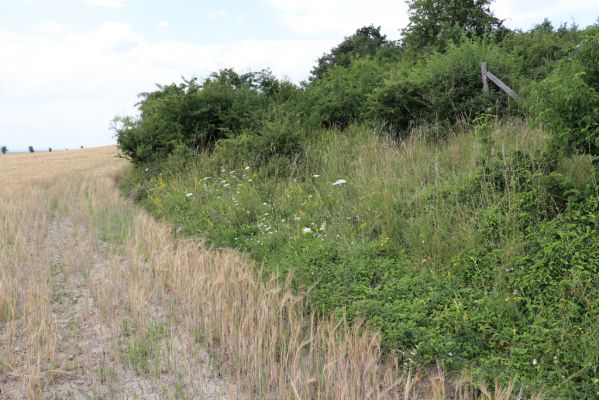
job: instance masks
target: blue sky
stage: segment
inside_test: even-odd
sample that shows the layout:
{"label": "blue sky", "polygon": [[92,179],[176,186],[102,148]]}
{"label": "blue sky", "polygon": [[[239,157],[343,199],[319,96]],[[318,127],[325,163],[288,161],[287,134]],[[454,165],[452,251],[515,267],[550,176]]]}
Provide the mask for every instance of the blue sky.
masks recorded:
{"label": "blue sky", "polygon": [[[134,114],[137,93],[152,90],[155,83],[170,83],[184,77],[203,77],[212,71],[228,66],[244,71],[270,67],[276,75],[298,82],[306,78],[316,59],[358,28],[368,24],[380,25],[389,38],[396,39],[407,22],[407,6],[403,0],[263,0],[251,1],[229,0],[214,1],[166,0],[0,0],[0,144],[16,150],[32,145],[37,148],[74,148],[83,145],[87,147],[115,143],[108,125],[115,115]],[[596,22],[599,12],[596,0],[546,1],[497,0],[493,6],[496,15],[512,28],[527,29],[547,16],[555,25],[574,22],[583,27]]]}

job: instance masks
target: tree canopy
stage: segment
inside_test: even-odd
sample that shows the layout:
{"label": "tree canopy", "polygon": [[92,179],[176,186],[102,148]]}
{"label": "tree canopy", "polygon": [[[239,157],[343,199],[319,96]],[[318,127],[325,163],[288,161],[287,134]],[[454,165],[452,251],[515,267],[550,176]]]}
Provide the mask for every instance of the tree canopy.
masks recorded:
{"label": "tree canopy", "polygon": [[380,56],[384,58],[393,58],[400,54],[400,49],[396,42],[388,40],[386,36],[380,32],[381,28],[371,25],[357,29],[354,34],[346,38],[337,46],[328,53],[319,58],[316,65],[311,72],[311,80],[321,79],[329,69],[336,65],[348,68],[353,58],[368,56]]}
{"label": "tree canopy", "polygon": [[410,0],[409,5],[409,24],[403,31],[403,44],[417,50],[436,48],[443,48],[451,42],[458,42],[463,35],[471,38],[494,34],[505,30],[501,21],[493,15],[490,5],[494,0]]}

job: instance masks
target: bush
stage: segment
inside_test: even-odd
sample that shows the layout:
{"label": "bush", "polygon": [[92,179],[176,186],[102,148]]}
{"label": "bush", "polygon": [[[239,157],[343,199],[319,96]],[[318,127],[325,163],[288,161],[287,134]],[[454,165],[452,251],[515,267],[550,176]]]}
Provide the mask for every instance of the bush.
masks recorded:
{"label": "bush", "polygon": [[569,59],[559,62],[551,74],[544,80],[532,86],[530,100],[530,110],[537,123],[542,123],[552,132],[551,152],[568,155],[582,153],[598,156],[599,152],[599,32],[586,37],[583,42]]}
{"label": "bush", "polygon": [[305,101],[303,106],[311,124],[343,128],[347,127],[350,123],[360,119],[365,116],[368,96],[382,81],[385,71],[384,65],[379,61],[369,58],[356,58],[346,67],[336,65],[329,67],[324,77],[314,82],[308,87]]}
{"label": "bush", "polygon": [[574,24],[570,27],[563,25],[557,29],[554,28],[550,21],[546,19],[528,32],[512,31],[504,38],[500,45],[502,49],[509,53],[516,58],[521,74],[529,79],[537,81],[545,78],[550,74],[554,67],[556,62],[567,57],[578,43],[582,34]]}
{"label": "bush", "polygon": [[352,35],[346,38],[337,46],[330,51],[330,53],[325,54],[317,60],[317,64],[311,71],[311,81],[322,79],[333,66],[345,67],[349,67],[353,59],[363,57],[371,57],[380,60],[386,60],[388,61],[396,59],[401,55],[402,49],[395,42],[387,40],[386,36],[380,33],[381,28],[371,25],[360,28]]}
{"label": "bush", "polygon": [[245,131],[255,130],[258,126],[259,116],[274,99],[278,100],[293,97],[294,93],[293,85],[276,80],[269,71],[253,72],[240,75],[228,69],[211,75],[201,83],[194,79],[178,84],[159,86],[157,91],[141,94],[142,99],[139,105],[141,114],[139,119],[126,118],[116,118],[114,127],[120,150],[135,162],[141,163],[164,159],[178,146],[183,145],[195,151],[210,150],[221,139],[234,137]]}
{"label": "bush", "polygon": [[393,71],[380,87],[374,90],[369,102],[369,115],[400,131],[407,129],[411,125],[427,122],[432,123],[452,123],[464,119],[468,121],[491,108],[494,114],[505,115],[516,109],[506,94],[493,87],[489,95],[483,95],[480,71],[480,62],[487,61],[490,69],[512,88],[517,87],[517,68],[508,55],[503,52],[496,46],[477,41],[465,40],[462,44],[450,47],[446,53],[434,53],[411,68],[401,65]]}
{"label": "bush", "polygon": [[236,137],[219,141],[216,146],[214,153],[214,160],[225,165],[232,166],[232,161],[237,167],[250,165],[255,166],[265,166],[276,158],[281,158],[281,165],[289,164],[291,158],[300,156],[302,151],[302,144],[305,139],[306,135],[301,125],[299,113],[293,111],[284,105],[273,105],[269,111],[260,116],[260,119],[255,130],[248,130]]}

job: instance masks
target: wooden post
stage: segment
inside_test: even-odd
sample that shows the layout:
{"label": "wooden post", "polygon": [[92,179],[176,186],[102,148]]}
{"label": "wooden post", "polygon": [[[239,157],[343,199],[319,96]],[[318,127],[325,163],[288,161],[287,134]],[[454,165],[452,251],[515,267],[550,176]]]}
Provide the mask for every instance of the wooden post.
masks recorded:
{"label": "wooden post", "polygon": [[483,91],[486,95],[489,91],[488,82],[489,79],[494,83],[502,90],[515,100],[519,100],[517,94],[508,86],[504,83],[497,77],[489,71],[488,71],[486,62],[481,62],[481,72],[483,83]]}
{"label": "wooden post", "polygon": [[487,63],[485,62],[481,62],[480,66],[481,68],[481,73],[483,84],[483,91],[486,95],[489,91],[487,74]]}
{"label": "wooden post", "polygon": [[516,93],[508,86],[493,74],[491,72],[487,71],[487,77],[492,81],[500,88],[504,91],[511,97],[515,100],[518,100],[518,97]]}

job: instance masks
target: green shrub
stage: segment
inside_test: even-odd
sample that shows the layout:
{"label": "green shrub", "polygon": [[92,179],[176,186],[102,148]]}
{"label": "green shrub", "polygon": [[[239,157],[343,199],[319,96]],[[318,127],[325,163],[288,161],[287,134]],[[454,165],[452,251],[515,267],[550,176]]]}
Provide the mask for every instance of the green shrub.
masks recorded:
{"label": "green shrub", "polygon": [[385,71],[384,65],[378,61],[370,58],[355,58],[347,68],[336,65],[328,68],[327,73],[320,79],[315,81],[308,87],[303,107],[309,118],[311,125],[344,128],[353,122],[360,120],[365,115],[368,95],[382,82]]}
{"label": "green shrub", "polygon": [[238,166],[265,166],[277,158],[281,158],[281,166],[288,165],[292,159],[301,157],[302,145],[307,135],[301,125],[299,113],[291,111],[285,106],[272,106],[270,110],[261,115],[255,131],[247,131],[236,137],[219,141],[215,147],[214,158],[217,162],[229,167]]}
{"label": "green shrub", "polygon": [[142,99],[139,105],[140,115],[139,120],[127,117],[115,119],[115,128],[118,144],[121,151],[135,162],[141,163],[164,159],[178,146],[183,145],[195,151],[211,150],[216,142],[222,139],[234,137],[245,131],[254,131],[258,126],[259,117],[272,101],[293,98],[295,90],[292,84],[278,81],[269,71],[253,72],[240,75],[229,69],[211,75],[201,83],[194,79],[178,84],[159,86],[157,91],[141,94]]}
{"label": "green shrub", "polygon": [[487,61],[490,69],[506,83],[517,90],[517,68],[510,58],[496,46],[476,41],[465,40],[461,45],[449,47],[446,53],[433,53],[414,66],[399,65],[389,76],[380,87],[376,88],[369,100],[369,115],[400,131],[405,130],[410,126],[424,122],[433,123],[454,123],[460,120],[469,121],[479,114],[490,111],[499,115],[508,114],[516,108],[506,94],[493,87],[489,95],[483,95],[480,71],[480,62]]}
{"label": "green shrub", "polygon": [[345,67],[349,67],[353,59],[357,58],[368,57],[379,60],[379,62],[390,61],[396,59],[401,55],[402,49],[394,42],[387,40],[386,36],[380,33],[381,28],[371,25],[360,28],[352,35],[346,38],[337,46],[332,49],[329,53],[325,54],[317,60],[317,64],[311,71],[311,81],[322,79],[333,66]]}
{"label": "green shrub", "polygon": [[597,78],[599,71],[599,34],[589,35],[569,59],[559,62],[552,73],[544,80],[532,86],[530,100],[530,110],[536,121],[544,124],[554,136],[550,148],[554,153],[569,154],[585,153],[595,156],[599,155],[599,78]]}
{"label": "green shrub", "polygon": [[549,20],[545,19],[543,22],[537,25],[527,32],[515,31],[509,32],[500,44],[501,48],[516,58],[521,75],[533,81],[542,80],[550,74],[554,67],[556,62],[569,56],[579,41],[582,36],[582,32],[574,25],[571,26],[563,25],[556,30]]}

